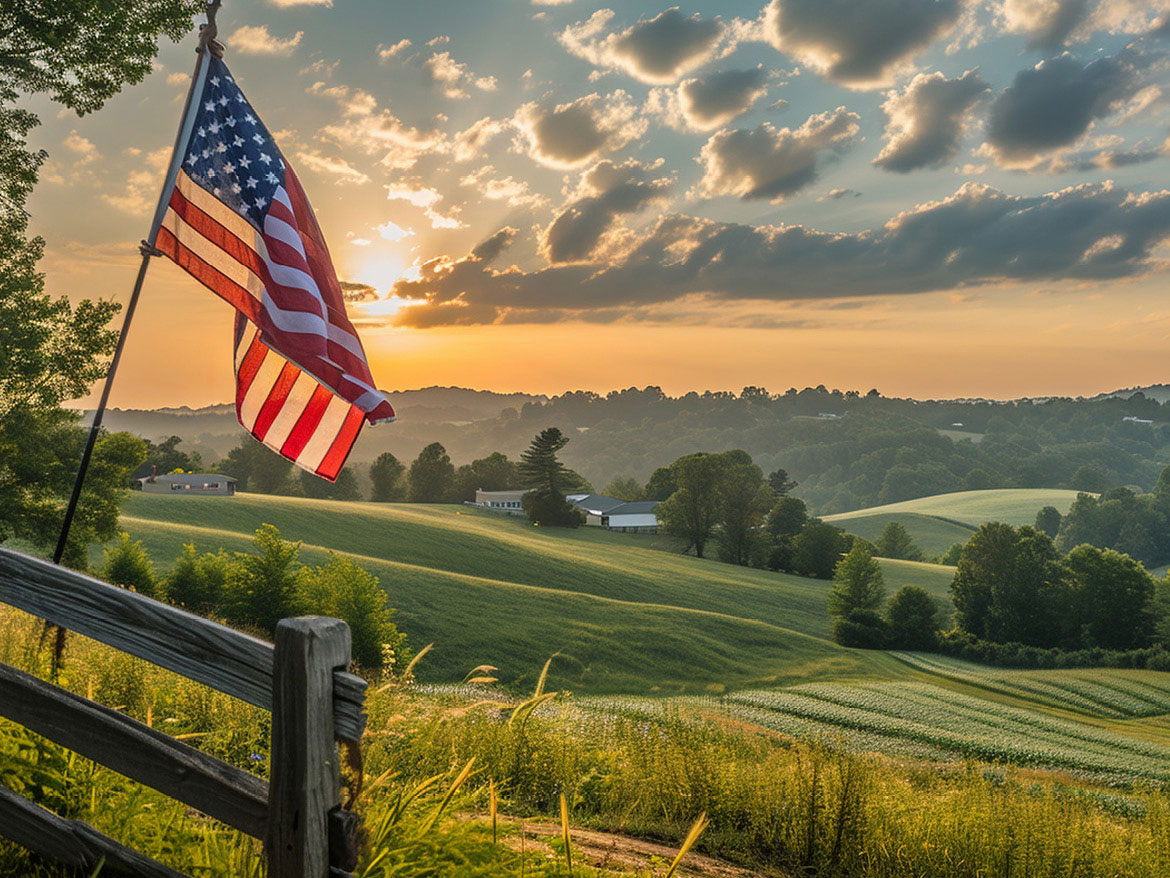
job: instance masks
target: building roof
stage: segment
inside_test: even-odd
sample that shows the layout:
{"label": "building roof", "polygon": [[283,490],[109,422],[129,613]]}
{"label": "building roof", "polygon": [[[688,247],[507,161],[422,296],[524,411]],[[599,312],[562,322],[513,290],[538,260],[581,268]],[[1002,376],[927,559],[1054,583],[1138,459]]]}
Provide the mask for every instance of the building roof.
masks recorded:
{"label": "building roof", "polygon": [[611,517],[617,515],[627,515],[652,513],[660,501],[654,500],[648,501],[627,502],[608,510],[605,514]]}
{"label": "building roof", "polygon": [[595,514],[608,514],[611,509],[623,505],[625,501],[604,495],[589,494],[587,495],[571,495],[567,498],[575,505],[582,509]]}
{"label": "building roof", "polygon": [[181,473],[174,474],[160,474],[154,477],[147,476],[136,480],[140,482],[150,482],[166,484],[185,484],[201,486],[206,483],[215,481],[236,483],[236,478],[220,474],[200,473],[185,474]]}

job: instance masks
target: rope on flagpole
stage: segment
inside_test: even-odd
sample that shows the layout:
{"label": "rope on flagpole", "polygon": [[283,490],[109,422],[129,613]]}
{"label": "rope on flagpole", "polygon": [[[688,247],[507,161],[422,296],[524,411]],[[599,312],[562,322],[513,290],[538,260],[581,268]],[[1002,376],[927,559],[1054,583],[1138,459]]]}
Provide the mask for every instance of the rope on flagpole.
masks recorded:
{"label": "rope on flagpole", "polygon": [[[67,548],[69,534],[80,498],[85,478],[102,424],[112,386],[151,258],[164,255],[155,245],[158,227],[174,184],[174,171],[190,136],[190,110],[193,100],[197,103],[205,75],[204,52],[222,58],[224,46],[217,41],[216,15],[221,5],[221,0],[212,0],[206,4],[207,23],[200,26],[199,54],[172,155],[171,167],[164,185],[158,209],[148,237],[140,242],[139,251],[142,258],[112,358],[109,365],[98,407],[95,412],[53,556],[54,563],[60,565]],[[66,630],[57,625],[52,664],[52,675],[55,679],[61,663],[65,642]],[[43,633],[47,634],[50,627],[47,622]]]}

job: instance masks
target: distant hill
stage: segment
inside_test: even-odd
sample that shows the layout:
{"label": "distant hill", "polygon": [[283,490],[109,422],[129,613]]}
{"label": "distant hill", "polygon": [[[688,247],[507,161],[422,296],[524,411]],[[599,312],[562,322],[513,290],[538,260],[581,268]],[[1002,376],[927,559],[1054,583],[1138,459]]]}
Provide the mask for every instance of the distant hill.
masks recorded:
{"label": "distant hill", "polygon": [[1063,514],[1068,511],[1078,492],[1058,489],[999,489],[955,492],[827,516],[825,520],[869,540],[875,540],[890,522],[895,521],[906,527],[918,547],[929,556],[940,554],[956,542],[966,542],[977,527],[987,522],[998,521],[1016,526],[1033,523],[1038,511],[1045,506],[1054,506]]}
{"label": "distant hill", "polygon": [[1094,400],[1115,398],[1122,399],[1129,399],[1141,392],[1146,398],[1154,400],[1164,405],[1170,400],[1170,384],[1157,384],[1145,386],[1122,389],[1092,397]]}

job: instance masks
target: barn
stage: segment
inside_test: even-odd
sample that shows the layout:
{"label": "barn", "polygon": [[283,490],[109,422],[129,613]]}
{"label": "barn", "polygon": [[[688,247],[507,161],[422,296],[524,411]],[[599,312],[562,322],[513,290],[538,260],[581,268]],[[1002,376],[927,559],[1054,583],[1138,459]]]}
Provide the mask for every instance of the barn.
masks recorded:
{"label": "barn", "polygon": [[220,474],[211,474],[175,473],[171,474],[149,476],[136,479],[139,489],[145,493],[189,496],[194,495],[206,495],[229,496],[235,494],[236,479]]}

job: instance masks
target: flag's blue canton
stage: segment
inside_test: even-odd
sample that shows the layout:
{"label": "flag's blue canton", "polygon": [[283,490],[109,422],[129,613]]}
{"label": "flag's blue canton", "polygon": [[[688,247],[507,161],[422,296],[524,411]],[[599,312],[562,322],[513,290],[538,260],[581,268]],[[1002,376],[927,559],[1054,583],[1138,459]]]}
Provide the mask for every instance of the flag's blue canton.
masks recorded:
{"label": "flag's blue canton", "polygon": [[190,143],[183,161],[183,168],[192,179],[261,230],[264,218],[276,190],[284,181],[284,162],[270,133],[254,112],[221,59],[209,55],[207,76]]}

